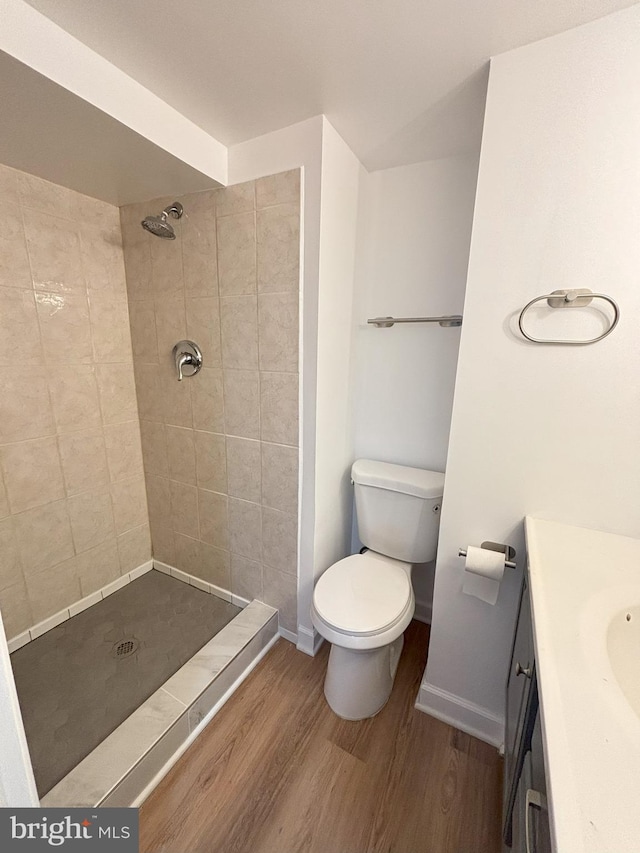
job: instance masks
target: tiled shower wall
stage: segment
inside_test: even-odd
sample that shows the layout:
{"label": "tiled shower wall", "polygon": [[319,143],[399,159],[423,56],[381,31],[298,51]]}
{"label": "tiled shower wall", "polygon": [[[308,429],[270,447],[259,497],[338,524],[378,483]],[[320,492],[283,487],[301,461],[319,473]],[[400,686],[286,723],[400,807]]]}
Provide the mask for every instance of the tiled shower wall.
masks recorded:
{"label": "tiled shower wall", "polygon": [[[124,207],[121,212],[133,350],[154,557],[246,598],[257,598],[280,609],[281,625],[296,631],[298,464],[298,343],[300,179],[298,170],[247,183],[177,198],[185,206],[182,220],[170,220],[178,236],[175,242],[154,237],[143,230],[139,222],[147,214],[158,214],[173,198]],[[196,341],[203,353],[204,367],[196,376],[178,382],[171,354],[174,344],[185,338]]]}
{"label": "tiled shower wall", "polygon": [[59,611],[149,559],[150,547],[118,209],[30,175],[0,166],[0,195],[4,204],[0,237],[0,606],[8,637]]}

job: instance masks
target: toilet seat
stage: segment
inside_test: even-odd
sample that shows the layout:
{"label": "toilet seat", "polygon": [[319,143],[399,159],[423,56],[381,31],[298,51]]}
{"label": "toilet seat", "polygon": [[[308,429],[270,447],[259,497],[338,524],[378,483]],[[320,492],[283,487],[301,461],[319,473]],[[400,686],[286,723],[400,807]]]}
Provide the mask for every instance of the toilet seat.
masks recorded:
{"label": "toilet seat", "polygon": [[407,564],[372,552],[359,555],[353,555],[337,562],[328,569],[317,582],[313,595],[312,620],[319,632],[331,642],[347,648],[371,649],[391,642],[401,634],[410,622],[416,607]]}

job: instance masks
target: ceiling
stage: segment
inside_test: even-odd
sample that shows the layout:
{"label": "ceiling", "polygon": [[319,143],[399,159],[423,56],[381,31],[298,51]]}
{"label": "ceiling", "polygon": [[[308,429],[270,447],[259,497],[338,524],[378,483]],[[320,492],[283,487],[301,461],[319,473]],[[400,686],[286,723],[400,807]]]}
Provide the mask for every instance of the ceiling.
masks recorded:
{"label": "ceiling", "polygon": [[27,0],[33,6],[227,146],[324,113],[369,170],[479,150],[489,57],[571,28],[633,4],[627,0],[305,0],[109,0]]}
{"label": "ceiling", "polygon": [[214,181],[82,99],[0,50],[0,102],[2,106],[2,132],[0,136],[0,162],[118,206],[168,195],[179,195],[216,186]]}

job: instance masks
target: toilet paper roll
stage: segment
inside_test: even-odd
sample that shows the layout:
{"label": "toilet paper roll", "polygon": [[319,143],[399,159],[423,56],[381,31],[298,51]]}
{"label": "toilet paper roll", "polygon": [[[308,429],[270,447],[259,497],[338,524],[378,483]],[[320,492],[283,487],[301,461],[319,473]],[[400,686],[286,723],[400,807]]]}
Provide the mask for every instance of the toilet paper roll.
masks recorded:
{"label": "toilet paper roll", "polygon": [[474,546],[468,546],[465,562],[465,573],[463,585],[463,592],[476,597],[494,606],[498,596],[500,582],[504,573],[506,557],[504,553]]}

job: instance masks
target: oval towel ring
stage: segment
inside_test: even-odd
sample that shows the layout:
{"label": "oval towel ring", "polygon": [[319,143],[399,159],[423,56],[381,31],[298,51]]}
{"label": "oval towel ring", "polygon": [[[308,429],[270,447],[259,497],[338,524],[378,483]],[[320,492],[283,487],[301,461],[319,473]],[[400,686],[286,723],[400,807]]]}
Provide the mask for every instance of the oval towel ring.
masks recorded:
{"label": "oval towel ring", "polygon": [[[561,290],[534,298],[520,312],[518,323],[521,334],[528,340],[534,343],[569,345],[585,345],[599,342],[610,334],[618,324],[620,317],[620,310],[614,299],[602,293],[594,293],[587,289],[577,289],[575,290]],[[529,308],[540,301],[547,300],[550,307],[582,307],[587,305],[595,298],[603,299],[612,306],[614,313],[614,318],[609,328],[598,336],[591,339],[570,341],[566,340],[544,339],[535,338],[527,333],[524,328],[524,315]]]}

